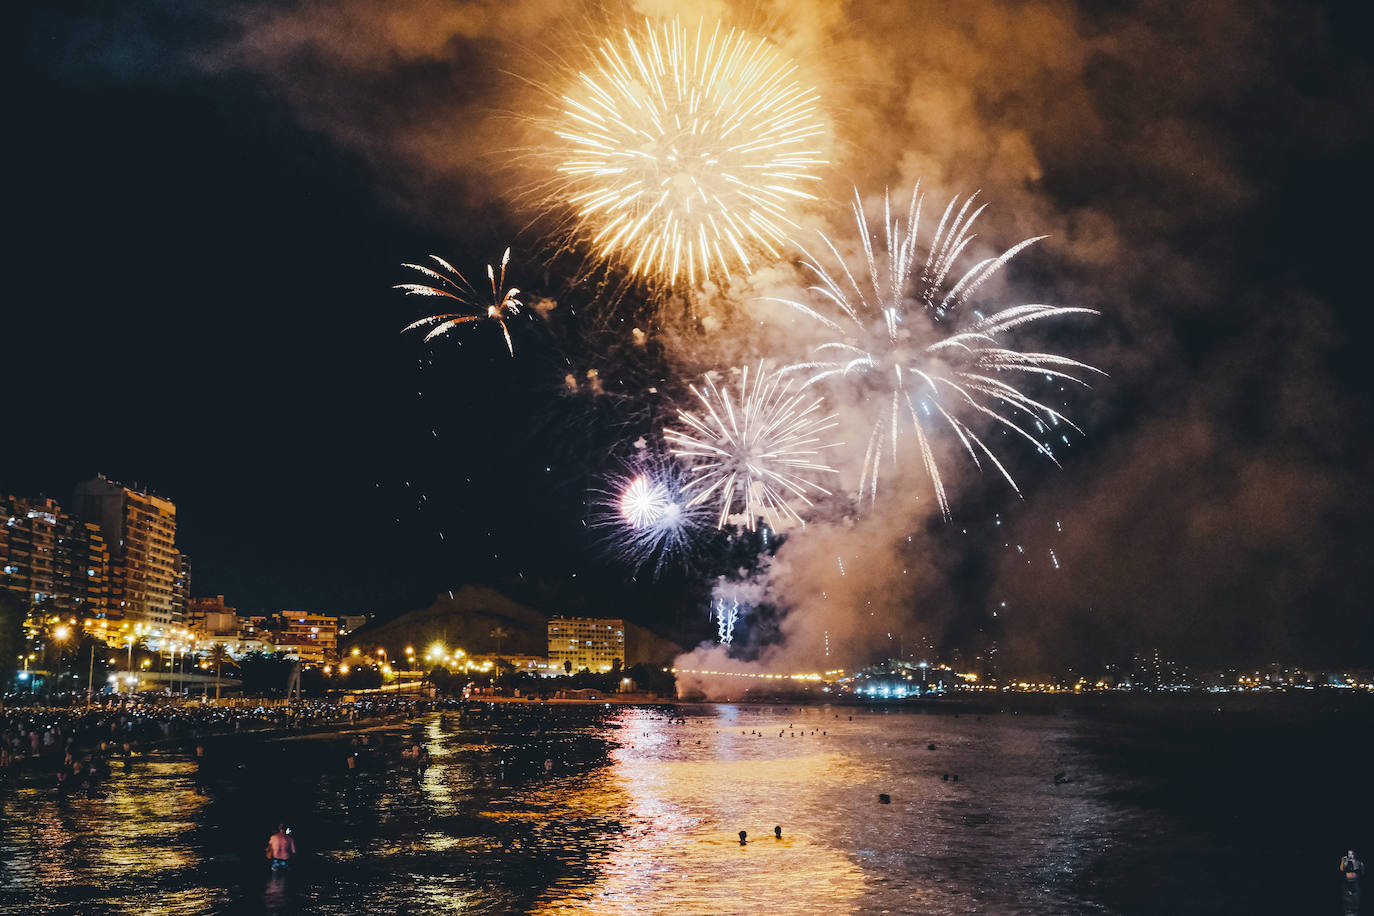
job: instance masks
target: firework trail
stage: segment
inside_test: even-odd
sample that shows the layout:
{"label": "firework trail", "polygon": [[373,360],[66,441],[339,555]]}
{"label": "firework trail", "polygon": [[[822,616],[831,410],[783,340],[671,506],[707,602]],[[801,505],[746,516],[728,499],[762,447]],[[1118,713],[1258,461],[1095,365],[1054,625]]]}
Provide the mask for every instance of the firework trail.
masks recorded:
{"label": "firework trail", "polygon": [[558,171],[566,180],[558,197],[574,211],[576,230],[602,258],[620,263],[634,275],[675,284],[683,276],[691,284],[729,275],[733,268],[751,269],[751,254],[778,258],[797,226],[790,215],[800,202],[816,199],[807,189],[819,180],[813,171],[825,163],[816,147],[825,131],[817,110],[818,94],[796,80],[797,68],[763,40],[720,25],[687,27],[677,20],[655,24],[646,20],[641,29],[603,41],[592,63],[564,96],[555,134],[567,147]]}
{"label": "firework trail", "polygon": [[[513,287],[505,289],[505,277],[510,251],[508,247],[502,256],[499,277],[491,264],[486,267],[491,289],[491,302],[484,311],[476,314],[449,313],[426,317],[407,326],[402,333],[430,326],[423,340],[428,341],[460,325],[485,319],[495,321],[501,328],[511,356],[513,357],[513,345],[506,318],[518,315],[523,304],[518,298],[520,290]],[[447,262],[432,254],[432,258],[448,275],[422,265],[406,264],[402,266],[415,270],[434,281],[436,285],[416,283],[399,284],[393,288],[402,290],[408,295],[445,297],[465,306],[471,305],[470,296],[475,300],[479,295],[463,276]]]}
{"label": "firework trail", "polygon": [[[890,197],[884,199],[883,225],[884,251],[874,252],[875,236],[856,192],[854,211],[868,274],[857,278],[828,238],[820,237],[839,268],[832,272],[809,254],[801,262],[816,280],[810,290],[825,312],[795,300],[779,300],[819,322],[838,337],[816,348],[813,359],[787,367],[787,371],[808,371],[803,388],[826,379],[858,379],[881,388],[885,404],[866,446],[859,493],[875,501],[883,456],[896,463],[899,437],[908,420],[943,516],[950,518],[948,499],[931,442],[935,426],[949,427],[977,466],[986,458],[1019,494],[1015,480],[965,418],[986,420],[1027,440],[1040,453],[1055,461],[1051,445],[1037,437],[1062,424],[1081,432],[1064,414],[1022,392],[1012,381],[1034,375],[1087,385],[1076,373],[1102,373],[1092,366],[1057,354],[1016,350],[1002,342],[1009,332],[1026,325],[1070,315],[1097,315],[1096,310],[1035,304],[1015,305],[985,316],[975,310],[973,324],[948,334],[943,326],[958,320],[958,307],[1018,253],[1044,236],[1026,239],[996,257],[985,258],[957,276],[953,266],[973,239],[972,226],[986,205],[975,206],[977,193],[962,202],[952,199],[941,216],[922,261],[917,256],[917,232],[924,197],[916,185],[905,220],[893,216]],[[945,335],[927,345],[917,341],[932,332]]]}
{"label": "firework trail", "polygon": [[605,488],[593,492],[590,526],[602,533],[609,551],[621,562],[638,569],[652,562],[656,575],[667,564],[674,562],[685,566],[696,540],[711,529],[708,514],[703,507],[688,505],[682,470],[677,461],[644,448],[640,440],[641,454],[626,463],[607,480]]}
{"label": "firework trail", "polygon": [[717,622],[718,639],[721,644],[728,645],[733,641],[733,631],[740,615],[740,603],[737,597],[728,600],[723,597],[716,597],[714,604],[714,609]]}
{"label": "firework trail", "polygon": [[673,454],[687,462],[685,489],[692,507],[714,500],[719,504],[717,527],[723,527],[733,514],[743,515],[743,524],[752,531],[761,515],[776,530],[785,519],[802,520],[791,500],[810,506],[813,496],[831,494],[814,479],[836,471],[822,461],[822,451],[836,446],[825,441],[825,434],[837,426],[834,415],[822,414],[822,398],[808,396],[781,372],[768,372],[761,363],[751,377],[748,367],[742,369],[736,398],[707,374],[705,387],[690,386],[702,406],[701,413],[678,410],[682,428],[665,429],[664,436]]}

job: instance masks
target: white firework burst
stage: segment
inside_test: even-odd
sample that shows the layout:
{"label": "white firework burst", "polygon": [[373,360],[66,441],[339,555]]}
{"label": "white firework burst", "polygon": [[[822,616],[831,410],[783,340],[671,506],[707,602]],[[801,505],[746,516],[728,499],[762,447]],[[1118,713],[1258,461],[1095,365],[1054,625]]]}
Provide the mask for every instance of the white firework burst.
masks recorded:
{"label": "white firework burst", "polygon": [[643,449],[608,478],[605,486],[592,494],[591,526],[601,532],[608,550],[620,561],[636,569],[652,564],[655,575],[673,562],[685,566],[698,538],[711,530],[709,514],[703,507],[690,505],[684,490],[684,480],[680,465],[674,459]]}
{"label": "white firework burst", "polygon": [[[857,278],[828,237],[820,237],[837,267],[832,271],[808,253],[802,263],[815,279],[813,305],[794,300],[779,300],[819,322],[838,337],[816,348],[813,358],[786,368],[806,374],[804,388],[828,379],[879,387],[882,409],[871,431],[864,454],[860,493],[875,501],[882,462],[896,462],[904,428],[911,431],[943,516],[950,517],[949,502],[931,440],[937,426],[952,432],[977,466],[986,459],[1019,494],[1017,483],[972,424],[979,418],[1026,440],[1036,451],[1057,462],[1048,433],[1060,425],[1081,432],[1061,411],[1024,393],[1015,383],[1035,375],[1087,386],[1080,374],[1102,372],[1083,362],[1053,353],[1017,350],[1005,342],[1012,331],[1033,323],[1074,315],[1097,315],[1092,309],[1034,304],[1016,305],[985,315],[975,310],[972,322],[950,334],[943,326],[961,321],[960,305],[1019,252],[1044,237],[1027,238],[997,256],[980,260],[962,274],[954,274],[954,266],[974,238],[971,227],[986,205],[975,205],[977,196],[950,200],[919,259],[917,233],[924,196],[916,185],[905,219],[893,216],[890,199],[885,194],[882,232],[874,232],[856,192],[854,211],[867,271]],[[875,251],[874,237],[883,238],[884,248]]]}
{"label": "white firework burst", "polygon": [[779,372],[769,372],[761,362],[752,375],[748,367],[740,370],[736,396],[707,374],[704,387],[690,386],[702,406],[699,412],[678,410],[681,427],[665,430],[664,437],[674,455],[687,462],[685,491],[690,507],[712,501],[719,506],[716,527],[722,527],[736,514],[751,531],[761,516],[775,529],[788,519],[804,521],[794,503],[810,506],[814,498],[832,492],[816,481],[835,472],[823,459],[824,451],[838,446],[826,437],[838,424],[833,414],[825,414],[820,396],[804,394],[793,380]]}

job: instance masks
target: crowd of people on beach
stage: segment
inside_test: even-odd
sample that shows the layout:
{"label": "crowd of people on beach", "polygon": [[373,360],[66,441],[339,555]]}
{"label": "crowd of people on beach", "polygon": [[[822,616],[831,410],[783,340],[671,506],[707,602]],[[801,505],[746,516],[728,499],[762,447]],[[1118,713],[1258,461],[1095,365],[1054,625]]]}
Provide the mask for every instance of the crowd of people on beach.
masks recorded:
{"label": "crowd of people on beach", "polygon": [[321,700],[269,705],[170,704],[131,699],[86,706],[40,706],[0,707],[0,774],[26,769],[54,773],[59,793],[83,784],[90,785],[109,772],[113,761],[122,760],[127,769],[136,754],[155,747],[173,747],[203,756],[205,737],[255,731],[295,731],[346,726],[381,719],[417,715],[439,705],[430,700],[388,697],[343,703]]}

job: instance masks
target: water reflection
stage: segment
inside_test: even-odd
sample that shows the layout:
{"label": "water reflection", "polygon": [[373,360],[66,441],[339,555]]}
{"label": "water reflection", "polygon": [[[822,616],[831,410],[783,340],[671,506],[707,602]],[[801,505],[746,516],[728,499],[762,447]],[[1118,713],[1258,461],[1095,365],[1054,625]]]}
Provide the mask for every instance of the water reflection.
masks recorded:
{"label": "water reflection", "polygon": [[141,760],[134,766],[134,777],[110,778],[87,794],[58,795],[42,775],[21,776],[20,784],[3,795],[5,831],[3,878],[6,896],[19,892],[33,893],[30,912],[61,908],[67,902],[93,893],[104,898],[106,912],[145,913],[141,895],[155,894],[157,911],[171,914],[204,912],[211,895],[193,876],[202,863],[192,837],[206,799],[195,791],[194,764],[187,760],[156,757]]}
{"label": "water reflection", "polygon": [[[1087,778],[1071,792],[1053,792],[1046,774],[1063,765],[1063,734],[1052,726],[973,730],[950,719],[862,714],[841,721],[833,711],[723,708],[679,722],[649,710],[625,710],[616,721],[618,743],[608,767],[566,800],[575,811],[604,808],[603,817],[620,821],[623,830],[597,860],[598,873],[592,882],[559,881],[540,901],[536,912],[548,914],[640,912],[671,900],[673,912],[884,912],[964,913],[986,906],[1047,913],[1100,912],[1071,889],[1082,868],[1108,848],[1113,817]],[[1026,887],[1037,888],[1038,901],[1027,906]],[[740,829],[748,831],[747,846],[736,839]],[[891,805],[878,804],[879,793],[894,799]],[[784,828],[781,842],[773,837],[773,826]]]}
{"label": "water reflection", "polygon": [[[497,707],[340,734],[212,744],[203,765],[178,756],[150,756],[108,779],[102,796],[57,799],[37,780],[2,791],[5,831],[0,837],[0,876],[7,902],[28,912],[252,913],[461,912],[471,913],[1008,912],[1055,914],[1101,912],[1084,894],[1084,878],[1128,823],[1055,721],[978,723],[963,719],[815,709],[712,707],[687,715],[652,709]],[[293,825],[302,857],[289,876],[269,874],[262,846],[279,819]],[[401,752],[418,743],[432,761],[421,774]],[[1077,776],[1072,786],[1054,786],[1048,775],[1068,768]]]}
{"label": "water reflection", "polygon": [[[718,733],[697,739],[698,730],[670,727],[663,716],[632,710],[618,723],[624,742],[612,755],[614,764],[581,792],[575,804],[585,808],[601,804],[614,805],[625,829],[605,852],[596,881],[586,885],[557,884],[534,911],[543,914],[644,912],[647,901],[657,901],[687,913],[788,912],[805,903],[824,901],[829,912],[842,912],[863,890],[863,872],[842,852],[803,834],[787,834],[779,841],[772,834],[773,823],[805,809],[813,799],[847,778],[848,762],[836,754],[804,754],[744,763],[723,747]],[[671,734],[691,735],[690,759],[674,759],[678,746],[666,740]],[[735,839],[740,828],[752,837],[746,846]]]}

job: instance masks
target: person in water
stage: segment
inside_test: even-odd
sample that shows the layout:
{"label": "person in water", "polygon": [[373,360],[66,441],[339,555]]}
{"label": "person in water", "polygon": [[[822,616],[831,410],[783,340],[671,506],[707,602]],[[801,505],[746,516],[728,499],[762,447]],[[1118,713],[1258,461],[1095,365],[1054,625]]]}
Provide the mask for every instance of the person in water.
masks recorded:
{"label": "person in water", "polygon": [[1356,856],[1353,850],[1348,850],[1345,856],[1340,861],[1340,871],[1348,884],[1357,886],[1364,871],[1364,864]]}
{"label": "person in water", "polygon": [[742,846],[747,845],[747,831],[741,830],[738,835],[739,837],[739,844]]}
{"label": "person in water", "polygon": [[289,868],[290,862],[296,851],[294,841],[290,834],[290,830],[283,824],[279,824],[278,830],[269,839],[267,846],[266,855],[270,859],[273,870],[280,870]]}
{"label": "person in water", "polygon": [[1348,850],[1346,854],[1341,860],[1339,868],[1342,875],[1344,906],[1344,912],[1348,914],[1356,914],[1361,910],[1360,891],[1360,882],[1364,869],[1364,865],[1356,856],[1353,850]]}

